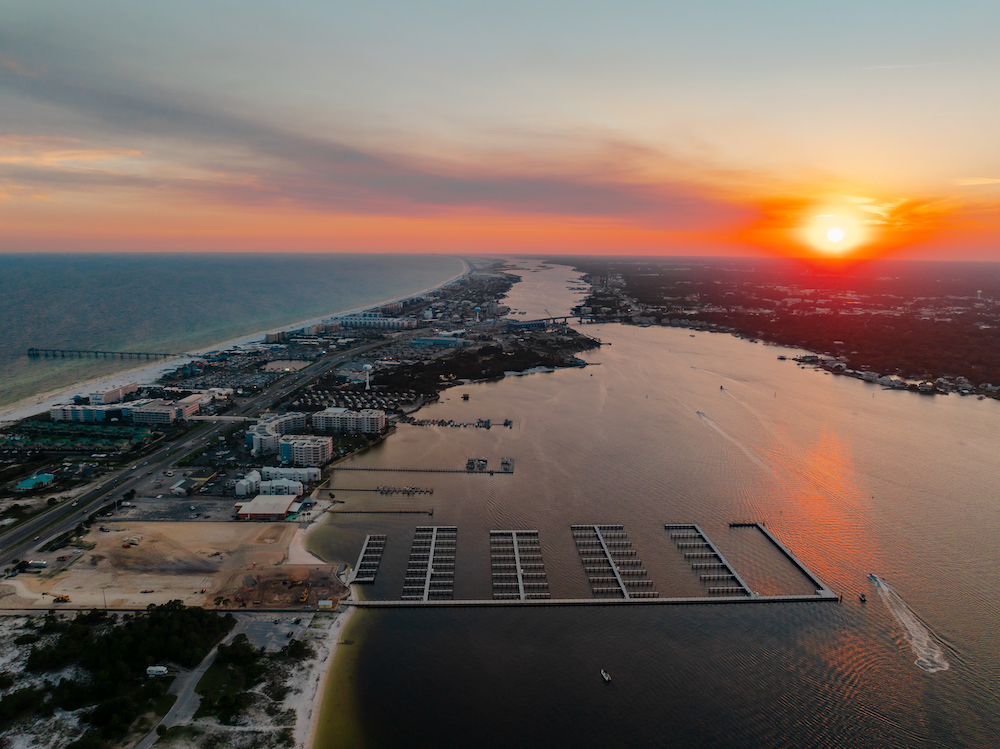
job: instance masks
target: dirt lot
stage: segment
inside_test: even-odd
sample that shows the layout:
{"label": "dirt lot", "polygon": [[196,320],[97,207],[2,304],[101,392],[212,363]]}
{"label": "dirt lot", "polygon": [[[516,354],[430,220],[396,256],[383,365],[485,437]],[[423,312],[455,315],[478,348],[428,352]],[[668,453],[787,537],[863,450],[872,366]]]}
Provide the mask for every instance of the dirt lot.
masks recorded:
{"label": "dirt lot", "polygon": [[[237,595],[251,608],[254,601],[261,601],[259,608],[316,605],[317,600],[337,599],[344,589],[332,575],[330,565],[287,565],[288,546],[298,526],[288,523],[267,523],[129,522],[105,524],[109,532],[92,531],[84,540],[97,544],[94,549],[78,555],[63,569],[48,570],[39,575],[23,574],[0,583],[0,608],[54,606],[54,596],[69,595],[71,606],[143,607],[178,599],[189,605],[213,605],[217,597],[231,600],[231,607],[238,607]],[[293,579],[305,581],[307,585],[290,588],[284,584]],[[305,604],[297,601],[304,587],[310,589]],[[139,542],[124,548],[129,539]]]}

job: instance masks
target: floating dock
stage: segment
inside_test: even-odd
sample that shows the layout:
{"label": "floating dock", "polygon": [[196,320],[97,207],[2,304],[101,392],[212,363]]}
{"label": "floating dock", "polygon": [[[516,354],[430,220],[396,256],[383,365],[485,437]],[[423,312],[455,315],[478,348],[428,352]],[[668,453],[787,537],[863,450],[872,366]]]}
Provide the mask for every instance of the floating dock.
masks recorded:
{"label": "floating dock", "polygon": [[493,469],[487,470],[445,469],[419,468],[394,468],[372,467],[334,467],[330,470],[337,472],[393,472],[416,473],[458,473],[476,475],[509,475],[513,474],[513,465],[508,469],[502,468],[498,470]]}
{"label": "floating dock", "polygon": [[739,527],[756,527],[786,558],[790,560],[803,575],[805,575],[816,588],[817,596],[837,598],[836,594],[830,589],[803,563],[783,544],[766,528],[764,522],[759,522]]}
{"label": "floating dock", "polygon": [[430,488],[411,486],[402,487],[386,486],[380,486],[373,488],[361,488],[339,487],[334,490],[340,492],[357,492],[376,493],[384,495],[391,495],[400,494],[407,495],[430,494],[434,494],[434,489]]}
{"label": "floating dock", "polygon": [[328,514],[416,514],[433,516],[434,512],[433,508],[426,510],[406,510],[402,509],[396,510],[329,510]]}
{"label": "floating dock", "polygon": [[605,525],[571,525],[572,535],[595,597],[608,597],[629,600],[636,598],[657,598],[658,594],[636,554],[622,524]]}
{"label": "floating dock", "polygon": [[497,600],[513,600],[546,599],[550,597],[549,588],[541,552],[538,530],[490,530],[491,569],[493,592],[493,598]]}
{"label": "floating dock", "polygon": [[374,583],[387,537],[386,534],[368,534],[366,538],[353,573],[349,582],[356,583]]}
{"label": "floating dock", "polygon": [[454,592],[455,558],[457,542],[457,527],[451,526],[416,527],[400,602],[426,602],[453,598]]}
{"label": "floating dock", "polygon": [[732,568],[724,557],[697,524],[665,524],[664,528],[668,533],[678,549],[682,551],[686,560],[691,561],[691,568],[698,572],[701,582],[708,583],[708,595],[729,597],[738,596],[753,596],[754,594],[746,583]]}

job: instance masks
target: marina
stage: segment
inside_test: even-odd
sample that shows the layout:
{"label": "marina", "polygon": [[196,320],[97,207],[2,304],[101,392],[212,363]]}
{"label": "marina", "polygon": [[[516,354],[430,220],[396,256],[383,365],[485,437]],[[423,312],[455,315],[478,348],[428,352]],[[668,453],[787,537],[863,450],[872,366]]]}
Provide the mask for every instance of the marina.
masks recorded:
{"label": "marina", "polygon": [[658,597],[658,591],[652,590],[653,584],[640,560],[621,524],[609,525],[574,525],[570,528],[593,593],[596,597],[607,596],[615,598],[620,596],[626,600]]}
{"label": "marina", "polygon": [[423,526],[416,529],[407,566],[401,598],[402,602],[420,601],[425,603],[431,601],[452,598],[454,593],[455,557],[457,542],[457,526]]}
{"label": "marina", "polygon": [[719,583],[708,587],[708,594],[723,596],[754,595],[749,586],[733,569],[723,555],[709,539],[699,526],[694,524],[687,525],[665,524],[664,529],[669,532],[670,537],[682,552],[686,560],[706,560],[692,562],[692,568],[699,572],[700,580],[704,583]]}
{"label": "marina", "polygon": [[349,582],[362,583],[374,583],[377,573],[387,538],[387,534],[368,534],[366,538],[354,570]]}
{"label": "marina", "polygon": [[497,600],[513,600],[544,599],[549,598],[550,594],[542,556],[538,530],[521,531],[515,530],[490,530],[491,571],[493,591],[493,598]]}

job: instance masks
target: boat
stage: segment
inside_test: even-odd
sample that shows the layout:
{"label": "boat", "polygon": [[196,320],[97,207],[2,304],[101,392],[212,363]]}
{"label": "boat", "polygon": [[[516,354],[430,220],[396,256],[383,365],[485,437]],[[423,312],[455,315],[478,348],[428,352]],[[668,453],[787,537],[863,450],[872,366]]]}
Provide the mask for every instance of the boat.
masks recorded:
{"label": "boat", "polygon": [[859,597],[861,603],[866,603],[867,599],[866,600],[866,595],[863,593],[861,593]]}
{"label": "boat", "polygon": [[603,669],[601,669],[601,675],[605,682],[610,683],[611,681],[611,677],[609,673],[608,673]]}

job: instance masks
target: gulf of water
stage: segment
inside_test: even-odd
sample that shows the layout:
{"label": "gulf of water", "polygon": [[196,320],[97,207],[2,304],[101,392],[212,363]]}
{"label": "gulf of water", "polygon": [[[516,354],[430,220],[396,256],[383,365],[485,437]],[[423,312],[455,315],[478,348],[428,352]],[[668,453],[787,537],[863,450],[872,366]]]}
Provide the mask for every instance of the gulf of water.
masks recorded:
{"label": "gulf of water", "polygon": [[0,254],[0,407],[80,381],[112,374],[137,365],[134,361],[81,359],[29,360],[26,354],[28,347],[150,352],[185,352],[260,331],[409,295],[436,285],[462,271],[462,261],[448,256],[327,255],[307,254],[253,255],[226,254],[204,255],[116,254],[33,255]]}
{"label": "gulf of water", "polygon": [[[457,387],[419,416],[436,419],[512,419],[515,428],[467,429],[406,426],[352,465],[462,468],[466,457],[515,458],[515,475],[340,473],[333,486],[345,509],[434,508],[434,516],[344,515],[318,530],[310,542],[324,557],[354,563],[366,533],[383,532],[389,536],[378,577],[366,596],[399,599],[415,525],[457,525],[456,598],[490,598],[489,530],[538,529],[552,597],[591,597],[569,527],[576,523],[622,523],[662,597],[707,593],[663,528],[664,523],[698,523],[754,589],[762,593],[811,593],[808,583],[753,530],[729,528],[730,521],[760,520],[843,599],[843,603],[569,608],[359,611],[344,635],[325,700],[316,746],[389,746],[989,747],[1000,733],[1000,592],[998,586],[1000,404],[955,396],[932,397],[890,391],[776,359],[796,352],[709,333],[607,325],[582,328],[610,344],[583,356],[597,366]],[[575,301],[573,276],[565,267],[526,275],[508,300],[517,309],[563,311]],[[350,490],[385,483],[433,486],[434,496],[384,497]],[[611,685],[600,679],[602,667],[614,676]]]}

